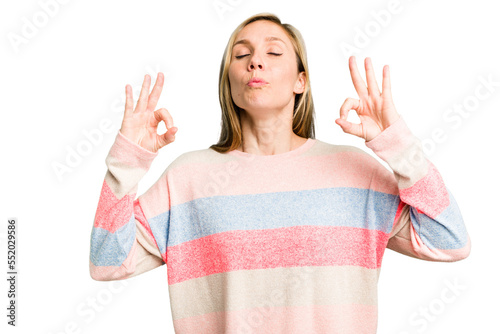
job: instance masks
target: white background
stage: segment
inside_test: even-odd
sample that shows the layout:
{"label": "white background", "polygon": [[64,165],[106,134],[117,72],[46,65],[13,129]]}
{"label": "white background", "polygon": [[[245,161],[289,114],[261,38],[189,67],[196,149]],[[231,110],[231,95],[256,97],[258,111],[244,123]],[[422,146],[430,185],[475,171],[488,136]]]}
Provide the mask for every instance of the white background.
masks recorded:
{"label": "white background", "polygon": [[[91,279],[88,268],[91,229],[106,168],[104,160],[121,124],[126,83],[132,85],[136,102],[144,75],[148,72],[155,81],[158,71],[164,72],[166,81],[158,107],[167,107],[179,129],[174,143],[163,149],[139,185],[139,194],[145,192],[157,179],[169,163],[184,152],[206,148],[218,141],[220,127],[220,109],[217,92],[220,61],[229,36],[239,23],[251,15],[266,11],[277,14],[285,23],[291,23],[301,31],[306,41],[316,113],[316,138],[330,143],[354,145],[371,153],[362,139],[344,134],[334,122],[345,97],[357,97],[348,69],[348,55],[356,55],[358,67],[364,78],[363,58],[371,56],[380,88],[383,65],[390,65],[393,96],[396,107],[415,135],[426,141],[428,156],[437,167],[459,204],[472,240],[472,253],[467,259],[453,263],[440,263],[417,260],[388,250],[385,254],[379,285],[379,333],[489,333],[498,328],[499,294],[497,275],[499,219],[494,210],[498,205],[498,133],[500,97],[499,41],[500,21],[493,1],[418,1],[402,0],[386,25],[378,24],[374,14],[389,9],[391,1],[245,1],[241,0],[167,1],[62,1],[29,1],[1,3],[0,14],[2,33],[0,89],[2,108],[0,130],[2,150],[1,173],[1,266],[6,277],[6,226],[8,218],[17,217],[19,224],[18,328],[6,326],[7,286],[5,278],[0,285],[2,328],[8,328],[10,333],[173,333],[165,266],[120,283],[97,282]],[[53,167],[55,163],[64,164],[69,153],[87,140],[83,131],[98,131],[102,120],[113,126],[71,170],[58,177]],[[452,122],[443,118],[454,105],[469,107],[470,111]],[[429,140],[436,129],[442,129],[446,139],[438,144]],[[365,45],[360,45],[359,32],[368,30],[371,35]],[[455,293],[447,291],[447,281],[461,286]],[[358,49],[346,54],[340,48],[347,43]],[[489,92],[480,79],[496,82]],[[432,317],[427,320],[419,313],[428,308]],[[226,4],[226,11],[216,10],[216,3]],[[440,301],[442,293],[454,301],[447,303]],[[92,297],[97,300],[97,311],[89,304]],[[34,32],[25,27],[31,24],[39,25]],[[476,98],[477,89],[488,97]]]}

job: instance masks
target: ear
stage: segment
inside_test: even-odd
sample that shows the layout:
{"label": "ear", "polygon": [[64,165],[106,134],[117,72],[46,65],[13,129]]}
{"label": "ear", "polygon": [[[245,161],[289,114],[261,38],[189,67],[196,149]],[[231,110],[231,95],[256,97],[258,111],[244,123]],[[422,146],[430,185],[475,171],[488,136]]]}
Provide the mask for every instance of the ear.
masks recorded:
{"label": "ear", "polygon": [[306,76],[304,71],[299,73],[294,89],[294,93],[298,94],[302,94],[305,90],[306,80]]}

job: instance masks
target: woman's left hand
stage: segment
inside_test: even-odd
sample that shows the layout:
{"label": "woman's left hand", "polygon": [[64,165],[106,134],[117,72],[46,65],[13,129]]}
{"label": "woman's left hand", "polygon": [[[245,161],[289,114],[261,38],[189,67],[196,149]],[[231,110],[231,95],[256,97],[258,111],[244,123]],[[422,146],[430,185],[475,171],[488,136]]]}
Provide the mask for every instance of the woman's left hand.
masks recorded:
{"label": "woman's left hand", "polygon": [[[349,59],[349,66],[352,79],[356,90],[360,99],[347,98],[340,109],[340,117],[335,121],[342,129],[346,133],[352,134],[365,139],[365,141],[370,141],[392,124],[399,119],[399,115],[396,110],[392,100],[390,79],[389,74],[389,66],[385,65],[383,69],[382,94],[379,90],[370,57],[365,58],[365,66],[368,85],[367,88],[357,68],[355,57],[351,56]],[[347,121],[347,117],[350,110],[355,110],[361,122],[357,124]]]}

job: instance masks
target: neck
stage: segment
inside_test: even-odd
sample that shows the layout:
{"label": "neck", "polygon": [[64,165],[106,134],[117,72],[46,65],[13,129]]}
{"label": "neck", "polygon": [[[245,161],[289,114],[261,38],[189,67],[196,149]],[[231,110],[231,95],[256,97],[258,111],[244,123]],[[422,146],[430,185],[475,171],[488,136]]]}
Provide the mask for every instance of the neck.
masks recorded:
{"label": "neck", "polygon": [[292,129],[292,115],[293,111],[278,113],[264,112],[266,113],[258,113],[260,117],[256,117],[254,112],[253,118],[247,111],[241,111],[240,118],[242,129],[242,135],[243,141],[238,150],[249,153],[259,155],[273,155],[288,152],[302,145],[308,139],[299,136],[294,133]]}

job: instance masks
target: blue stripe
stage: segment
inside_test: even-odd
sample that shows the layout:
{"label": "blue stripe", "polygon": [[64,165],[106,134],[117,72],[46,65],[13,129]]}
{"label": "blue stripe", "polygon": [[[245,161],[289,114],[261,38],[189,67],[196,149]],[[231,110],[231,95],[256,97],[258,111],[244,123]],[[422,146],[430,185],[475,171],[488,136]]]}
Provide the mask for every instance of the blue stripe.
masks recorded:
{"label": "blue stripe", "polygon": [[[400,199],[397,195],[388,194],[367,189],[349,188],[326,188],[310,190],[228,196],[216,196],[196,199],[173,207],[170,210],[148,220],[153,234],[163,255],[166,251],[166,246],[172,246],[217,233],[238,230],[270,229],[305,225],[316,226],[339,226],[363,228],[390,233]],[[424,214],[419,214],[414,207],[410,209],[412,224],[424,243],[431,249],[456,249],[464,247],[467,241],[467,233],[457,204],[450,192],[450,205],[434,220]],[[91,262],[98,266],[120,266],[128,255],[135,239],[136,228],[135,217],[131,217],[130,221],[114,233],[101,228],[93,228],[91,239]],[[172,218],[174,223],[170,224]]]}
{"label": "blue stripe", "polygon": [[150,227],[157,244],[162,255],[166,252],[167,243],[169,232],[169,226],[170,216],[169,218],[170,211],[167,211],[155,217],[148,220]]}
{"label": "blue stripe", "polygon": [[457,203],[451,193],[448,191],[450,202],[449,206],[440,214],[434,219],[433,219],[426,215],[418,213],[416,209],[412,208],[410,210],[411,220],[415,229],[426,246],[430,249],[459,249],[464,247],[468,241],[465,225]]}
{"label": "blue stripe", "polygon": [[91,235],[91,244],[90,259],[93,264],[97,266],[120,266],[127,257],[133,245],[135,239],[136,231],[135,218],[133,214],[131,218],[124,226],[112,233],[103,228],[97,227],[93,227]]}
{"label": "blue stripe", "polygon": [[218,233],[236,230],[246,230],[269,229],[306,225],[317,226],[342,226],[363,228],[390,233],[399,202],[399,196],[388,194],[367,189],[349,188],[326,188],[322,189],[228,196],[217,196],[196,199],[173,207],[168,211],[148,220],[162,254],[166,251],[167,241],[169,247],[199,238]]}

